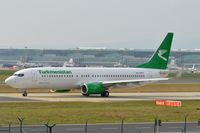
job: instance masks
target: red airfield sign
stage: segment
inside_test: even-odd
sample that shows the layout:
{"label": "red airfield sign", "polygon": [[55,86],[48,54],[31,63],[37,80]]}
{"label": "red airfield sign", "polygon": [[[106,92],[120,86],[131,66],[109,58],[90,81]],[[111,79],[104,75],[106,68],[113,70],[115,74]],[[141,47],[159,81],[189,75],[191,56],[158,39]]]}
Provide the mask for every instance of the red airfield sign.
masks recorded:
{"label": "red airfield sign", "polygon": [[181,101],[177,101],[167,100],[156,100],[155,103],[157,105],[163,106],[167,106],[180,107],[182,106]]}

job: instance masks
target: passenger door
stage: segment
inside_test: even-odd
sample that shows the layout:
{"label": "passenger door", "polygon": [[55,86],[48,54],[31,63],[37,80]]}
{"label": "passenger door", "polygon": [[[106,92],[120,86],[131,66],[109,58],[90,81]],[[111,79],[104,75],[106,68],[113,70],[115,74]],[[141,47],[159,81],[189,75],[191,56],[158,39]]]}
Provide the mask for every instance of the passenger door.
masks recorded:
{"label": "passenger door", "polygon": [[37,75],[36,71],[33,70],[32,73],[32,81],[36,83],[37,81]]}

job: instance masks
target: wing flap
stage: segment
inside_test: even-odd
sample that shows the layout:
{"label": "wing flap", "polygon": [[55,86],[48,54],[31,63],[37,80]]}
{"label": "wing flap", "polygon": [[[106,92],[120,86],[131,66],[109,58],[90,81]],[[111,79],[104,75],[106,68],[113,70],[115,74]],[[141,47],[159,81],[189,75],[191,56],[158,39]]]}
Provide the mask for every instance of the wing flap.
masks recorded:
{"label": "wing flap", "polygon": [[139,79],[127,80],[123,80],[109,81],[103,81],[102,84],[107,87],[109,87],[116,84],[123,84],[136,83],[136,84],[144,82],[148,82],[161,81],[167,80],[170,78],[154,78],[150,79]]}

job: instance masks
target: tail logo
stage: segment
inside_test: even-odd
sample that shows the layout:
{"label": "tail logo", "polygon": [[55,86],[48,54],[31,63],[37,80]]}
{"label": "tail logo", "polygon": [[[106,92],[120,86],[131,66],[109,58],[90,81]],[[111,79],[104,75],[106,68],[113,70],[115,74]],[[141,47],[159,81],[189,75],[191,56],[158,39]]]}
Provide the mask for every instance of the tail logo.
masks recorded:
{"label": "tail logo", "polygon": [[167,57],[166,59],[163,55],[168,52],[166,51],[168,50],[166,50],[162,49],[164,50],[159,50],[157,54],[158,54],[159,57],[165,61],[167,61]]}

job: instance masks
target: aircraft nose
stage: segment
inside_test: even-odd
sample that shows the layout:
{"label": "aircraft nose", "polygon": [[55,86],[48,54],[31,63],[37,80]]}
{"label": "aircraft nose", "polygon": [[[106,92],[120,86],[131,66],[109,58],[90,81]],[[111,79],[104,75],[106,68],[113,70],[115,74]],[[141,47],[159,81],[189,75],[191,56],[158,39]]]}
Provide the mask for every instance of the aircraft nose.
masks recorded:
{"label": "aircraft nose", "polygon": [[15,79],[12,77],[8,77],[5,81],[6,84],[11,86],[15,83]]}
{"label": "aircraft nose", "polygon": [[9,80],[10,81],[8,77],[5,81],[6,84],[9,84]]}

